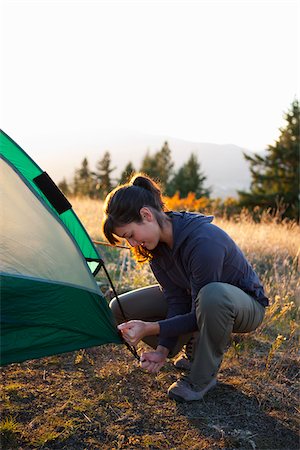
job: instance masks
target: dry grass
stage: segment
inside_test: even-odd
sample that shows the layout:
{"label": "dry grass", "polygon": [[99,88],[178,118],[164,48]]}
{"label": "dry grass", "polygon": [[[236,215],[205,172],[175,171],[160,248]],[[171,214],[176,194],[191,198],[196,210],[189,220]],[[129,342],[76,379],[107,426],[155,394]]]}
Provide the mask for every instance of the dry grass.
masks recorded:
{"label": "dry grass", "polygon": [[[233,336],[232,344],[225,356],[219,376],[219,385],[202,401],[191,405],[177,404],[166,397],[167,388],[177,375],[171,361],[155,376],[142,372],[124,346],[110,345],[8,366],[2,369],[1,425],[0,425],[2,449],[179,449],[250,449],[287,450],[299,448],[297,415],[299,411],[299,369],[296,306],[296,292],[299,282],[298,263],[300,236],[298,226],[267,221],[256,225],[247,217],[241,217],[239,221],[228,221],[218,218],[215,223],[225,229],[235,239],[259,272],[271,299],[264,323],[254,334]],[[119,291],[144,285],[153,280],[146,265],[137,270],[127,250],[106,249],[100,249]],[[75,198],[72,202],[75,210],[94,239],[102,239],[100,228],[101,216],[101,203],[94,201]]]}

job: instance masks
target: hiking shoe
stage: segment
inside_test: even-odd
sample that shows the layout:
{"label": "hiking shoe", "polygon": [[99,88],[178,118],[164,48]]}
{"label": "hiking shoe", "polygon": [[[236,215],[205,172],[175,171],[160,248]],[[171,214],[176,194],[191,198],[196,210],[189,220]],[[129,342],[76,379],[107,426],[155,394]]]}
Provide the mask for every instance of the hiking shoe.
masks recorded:
{"label": "hiking shoe", "polygon": [[187,381],[189,380],[184,379],[180,379],[171,385],[168,390],[168,397],[179,402],[188,402],[202,400],[205,394],[217,384],[216,378],[213,378],[205,387],[198,391],[194,389],[192,384]]}
{"label": "hiking shoe", "polygon": [[191,368],[192,363],[190,359],[183,355],[181,355],[174,361],[174,365],[177,369],[182,370],[189,371]]}

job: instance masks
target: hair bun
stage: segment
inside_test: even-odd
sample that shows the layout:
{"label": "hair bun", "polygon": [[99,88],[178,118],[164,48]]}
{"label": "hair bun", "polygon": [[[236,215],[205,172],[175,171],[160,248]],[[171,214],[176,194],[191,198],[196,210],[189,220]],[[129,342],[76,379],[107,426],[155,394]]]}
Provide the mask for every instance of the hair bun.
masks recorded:
{"label": "hair bun", "polygon": [[[159,185],[152,179],[148,176],[142,173],[138,173],[131,178],[130,183],[133,186],[143,188],[147,193],[147,200],[144,201],[144,205],[147,204],[151,205],[153,203],[154,207],[159,210],[164,210],[164,205]],[[149,196],[150,193],[150,198]]]}
{"label": "hair bun", "polygon": [[143,188],[149,190],[149,179],[146,177],[139,175],[137,175],[133,177],[131,181],[132,185],[135,186]]}

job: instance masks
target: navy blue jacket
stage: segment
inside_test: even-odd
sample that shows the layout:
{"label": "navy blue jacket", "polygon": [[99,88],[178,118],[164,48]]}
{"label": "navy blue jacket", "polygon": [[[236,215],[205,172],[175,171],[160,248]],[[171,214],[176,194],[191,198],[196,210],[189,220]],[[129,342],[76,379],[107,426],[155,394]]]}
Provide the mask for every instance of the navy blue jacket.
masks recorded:
{"label": "navy blue jacket", "polygon": [[269,304],[257,275],[239,248],[226,232],[212,224],[213,216],[206,216],[198,214],[185,212],[171,212],[167,215],[172,219],[173,233],[173,246],[172,250],[165,243],[160,243],[153,252],[153,258],[150,263],[154,275],[161,287],[168,304],[168,312],[166,320],[160,321],[160,335],[159,344],[171,349],[173,348],[179,335],[198,330],[194,307],[195,300],[201,288],[212,282],[221,282],[231,284],[238,287],[253,297],[265,307]]}

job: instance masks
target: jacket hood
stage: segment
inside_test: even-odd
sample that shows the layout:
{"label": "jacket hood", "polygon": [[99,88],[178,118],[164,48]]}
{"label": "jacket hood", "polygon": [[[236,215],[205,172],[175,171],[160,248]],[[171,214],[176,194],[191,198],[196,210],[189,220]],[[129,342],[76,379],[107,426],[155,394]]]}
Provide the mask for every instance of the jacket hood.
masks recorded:
{"label": "jacket hood", "polygon": [[198,213],[184,212],[171,212],[167,215],[172,218],[173,232],[173,240],[174,244],[173,248],[173,252],[176,252],[179,247],[190,235],[193,230],[206,223],[210,223],[214,220],[214,216],[206,216],[202,214]]}

